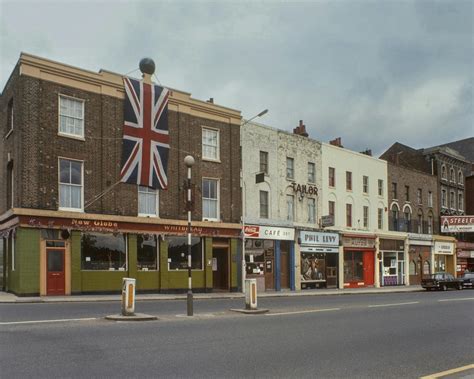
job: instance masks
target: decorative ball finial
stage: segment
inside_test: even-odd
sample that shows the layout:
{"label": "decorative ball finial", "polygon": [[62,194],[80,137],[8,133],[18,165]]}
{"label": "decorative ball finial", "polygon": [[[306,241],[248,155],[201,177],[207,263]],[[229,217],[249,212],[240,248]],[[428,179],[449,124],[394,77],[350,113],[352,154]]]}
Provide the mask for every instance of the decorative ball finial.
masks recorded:
{"label": "decorative ball finial", "polygon": [[155,65],[154,61],[150,58],[144,58],[140,60],[139,65],[140,71],[145,74],[153,75],[153,74],[155,71]]}

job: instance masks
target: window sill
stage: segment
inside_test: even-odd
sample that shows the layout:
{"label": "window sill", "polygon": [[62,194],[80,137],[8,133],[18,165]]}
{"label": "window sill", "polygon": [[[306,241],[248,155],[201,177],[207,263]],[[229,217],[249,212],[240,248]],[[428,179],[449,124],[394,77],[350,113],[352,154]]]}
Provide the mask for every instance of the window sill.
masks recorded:
{"label": "window sill", "polygon": [[74,139],[80,141],[85,142],[85,138],[84,136],[80,136],[72,134],[65,133],[59,132],[58,131],[58,136],[67,138]]}
{"label": "window sill", "polygon": [[207,218],[203,218],[202,221],[207,222],[220,222],[220,220],[219,219]]}
{"label": "window sill", "polygon": [[202,161],[217,163],[222,163],[219,157],[218,159],[210,158],[202,157]]}
{"label": "window sill", "polygon": [[58,207],[58,210],[61,211],[74,212],[81,213],[85,213],[83,208],[79,209],[80,208],[68,208]]}
{"label": "window sill", "polygon": [[155,214],[140,214],[140,213],[136,216],[138,217],[153,218],[159,218],[159,215]]}

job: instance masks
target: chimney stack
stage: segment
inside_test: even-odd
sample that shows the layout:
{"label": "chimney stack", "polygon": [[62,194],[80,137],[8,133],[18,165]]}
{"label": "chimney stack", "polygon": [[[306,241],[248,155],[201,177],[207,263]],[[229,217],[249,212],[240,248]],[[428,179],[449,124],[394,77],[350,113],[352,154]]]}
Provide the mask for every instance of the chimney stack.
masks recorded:
{"label": "chimney stack", "polygon": [[359,152],[362,154],[369,155],[367,156],[372,156],[372,152],[371,149],[366,148],[366,150]]}
{"label": "chimney stack", "polygon": [[309,136],[307,132],[306,131],[305,125],[303,124],[303,120],[299,120],[299,125],[295,128],[293,129],[293,133],[299,135],[304,136],[302,137],[307,137]]}
{"label": "chimney stack", "polygon": [[336,146],[343,148],[341,140],[341,137],[338,137],[333,140],[329,141],[330,144]]}
{"label": "chimney stack", "polygon": [[210,97],[212,98],[208,98],[210,99],[206,101],[209,103],[214,104],[214,98]]}

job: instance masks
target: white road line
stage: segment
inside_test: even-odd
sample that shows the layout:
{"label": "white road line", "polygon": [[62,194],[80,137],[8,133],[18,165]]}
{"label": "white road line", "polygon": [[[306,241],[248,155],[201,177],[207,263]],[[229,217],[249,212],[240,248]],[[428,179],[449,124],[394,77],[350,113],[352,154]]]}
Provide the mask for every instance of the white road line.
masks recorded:
{"label": "white road line", "polygon": [[340,308],[330,308],[326,309],[318,309],[312,310],[298,311],[290,312],[270,313],[266,313],[265,316],[272,316],[291,315],[298,314],[313,313],[331,311],[336,311],[342,309]]}
{"label": "white road line", "polygon": [[437,301],[439,302],[456,301],[463,301],[474,300],[474,298],[456,298],[452,299],[441,299]]}
{"label": "white road line", "polygon": [[74,319],[66,319],[46,320],[34,320],[26,321],[6,322],[0,322],[0,325],[9,325],[26,324],[47,323],[67,322],[76,321],[88,321],[95,320],[98,318],[78,318]]}
{"label": "white road line", "polygon": [[369,308],[382,307],[396,306],[403,305],[418,304],[419,302],[417,301],[415,302],[410,302],[398,303],[388,304],[384,304],[368,305]]}
{"label": "white road line", "polygon": [[474,364],[469,364],[471,365],[468,365],[453,369],[433,374],[426,376],[421,377],[420,379],[434,379],[442,377],[469,370],[474,369]]}

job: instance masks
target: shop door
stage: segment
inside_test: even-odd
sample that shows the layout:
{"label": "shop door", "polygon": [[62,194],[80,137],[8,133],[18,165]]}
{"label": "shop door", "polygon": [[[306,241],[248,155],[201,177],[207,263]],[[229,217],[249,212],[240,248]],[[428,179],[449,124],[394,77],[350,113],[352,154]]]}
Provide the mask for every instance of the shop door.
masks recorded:
{"label": "shop door", "polygon": [[47,249],[46,253],[47,255],[47,295],[65,295],[65,249]]}
{"label": "shop door", "polygon": [[290,288],[289,277],[289,255],[287,251],[281,251],[280,260],[280,265],[281,269],[280,276],[281,284],[281,288],[286,289]]}
{"label": "shop door", "polygon": [[367,285],[373,285],[374,283],[374,253],[372,252],[367,252],[367,251],[363,253],[364,278],[364,284]]}
{"label": "shop door", "polygon": [[229,290],[229,256],[227,248],[213,248],[213,260],[212,264],[213,276],[213,289],[220,290]]}
{"label": "shop door", "polygon": [[265,259],[265,289],[269,289],[273,290],[275,288],[274,283],[274,260],[273,255],[270,256],[266,254]]}

